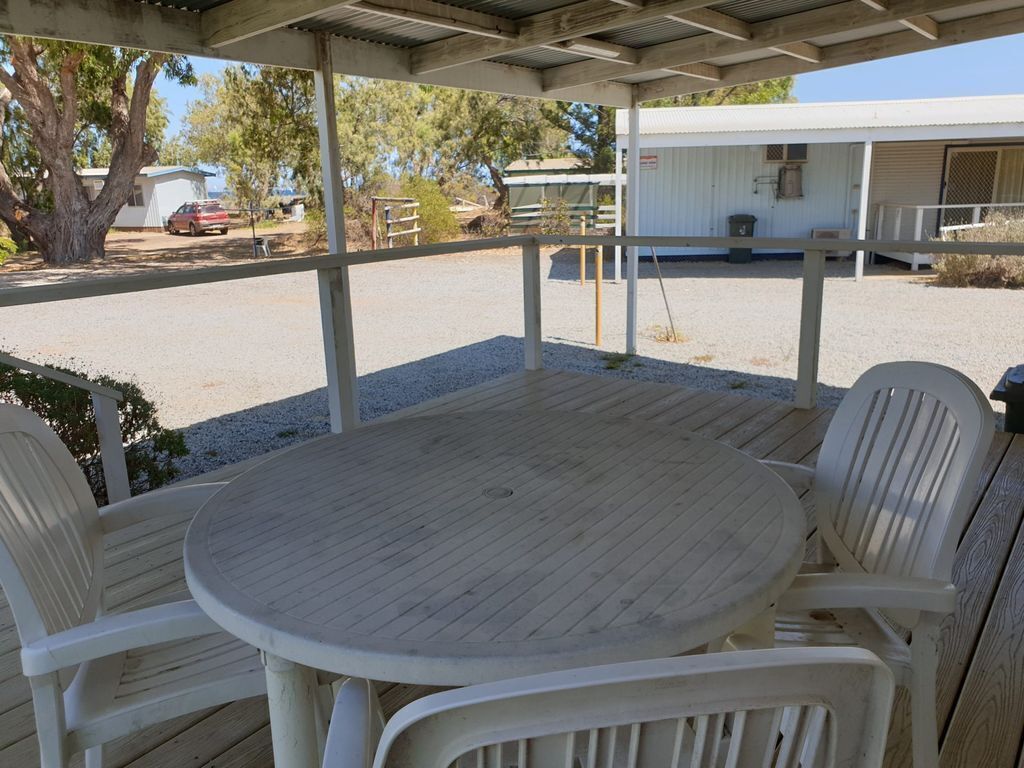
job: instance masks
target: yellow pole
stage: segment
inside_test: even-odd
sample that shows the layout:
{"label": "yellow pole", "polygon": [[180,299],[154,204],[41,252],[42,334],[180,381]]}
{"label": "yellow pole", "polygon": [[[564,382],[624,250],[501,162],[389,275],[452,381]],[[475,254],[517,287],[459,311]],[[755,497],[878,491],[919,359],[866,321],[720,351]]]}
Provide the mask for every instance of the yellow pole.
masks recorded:
{"label": "yellow pole", "polygon": [[[585,244],[581,244],[579,248],[579,273],[581,286],[585,285],[585,267],[586,249]],[[581,236],[586,236],[586,227],[585,214],[581,214],[580,219],[580,232]]]}
{"label": "yellow pole", "polygon": [[595,344],[599,348],[602,343],[602,289],[603,267],[603,247],[598,244],[595,254]]}

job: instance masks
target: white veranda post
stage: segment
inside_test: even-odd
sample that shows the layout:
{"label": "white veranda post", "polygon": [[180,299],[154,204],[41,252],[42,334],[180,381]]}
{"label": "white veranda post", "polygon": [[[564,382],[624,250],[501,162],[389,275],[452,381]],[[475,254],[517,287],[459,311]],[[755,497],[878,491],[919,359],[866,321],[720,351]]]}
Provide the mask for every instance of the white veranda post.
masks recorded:
{"label": "white veranda post", "polygon": [[[862,240],[866,238],[868,213],[871,170],[873,151],[873,143],[869,141],[864,141],[859,194],[856,238]],[[856,254],[855,279],[860,281],[863,277],[866,251],[858,250]]]}
{"label": "white veranda post", "polygon": [[[615,227],[614,231],[616,236],[621,236],[623,220],[622,201],[623,176],[622,171],[622,148],[616,140],[615,153]],[[614,281],[617,283],[621,281],[622,249],[621,245],[614,245]]]}
{"label": "white veranda post", "polygon": [[[640,112],[639,103],[635,98],[629,112],[629,133],[627,163],[627,236],[635,236],[639,234],[640,128]],[[635,354],[637,349],[638,247],[634,245],[627,248],[627,309],[626,350],[627,354]]]}
{"label": "white veranda post", "polygon": [[[337,432],[357,426],[359,419],[358,390],[356,374],[349,276],[348,267],[335,267],[317,270],[327,379],[327,389],[331,430]],[[316,39],[318,68],[314,73],[325,217],[329,252],[335,255],[346,251],[343,189],[341,178],[330,36],[320,33]]]}

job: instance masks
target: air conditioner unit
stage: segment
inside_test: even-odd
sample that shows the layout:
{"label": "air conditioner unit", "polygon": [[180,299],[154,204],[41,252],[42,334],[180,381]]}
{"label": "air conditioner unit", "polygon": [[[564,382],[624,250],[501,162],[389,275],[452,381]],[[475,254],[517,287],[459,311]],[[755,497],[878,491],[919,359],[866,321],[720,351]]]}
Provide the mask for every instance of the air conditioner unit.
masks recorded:
{"label": "air conditioner unit", "polygon": [[[811,235],[812,239],[835,240],[851,238],[851,230],[843,228],[813,228]],[[835,257],[842,255],[849,255],[849,251],[841,254],[838,251],[830,250],[825,252],[826,257]]]}

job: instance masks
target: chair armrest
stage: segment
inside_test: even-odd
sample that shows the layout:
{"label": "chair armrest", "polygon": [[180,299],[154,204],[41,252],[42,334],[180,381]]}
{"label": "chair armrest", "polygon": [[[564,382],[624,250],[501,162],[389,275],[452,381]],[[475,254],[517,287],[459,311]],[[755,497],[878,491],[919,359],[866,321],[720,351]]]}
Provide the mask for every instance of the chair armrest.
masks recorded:
{"label": "chair armrest", "polygon": [[782,478],[797,493],[809,490],[813,487],[815,472],[812,468],[802,465],[770,460],[761,460],[762,464],[770,469]]}
{"label": "chair armrest", "polygon": [[810,573],[798,575],[778,603],[779,610],[862,608],[917,610],[945,614],[951,613],[955,609],[956,588],[953,584],[935,579],[840,573]]}
{"label": "chair armrest", "polygon": [[179,639],[218,633],[224,631],[206,615],[192,599],[152,607],[126,613],[103,616],[94,621],[46,637],[21,648],[22,672],[29,677],[49,673],[85,662],[132,649]]}
{"label": "chair armrest", "polygon": [[366,679],[350,678],[342,684],[334,705],[326,741],[323,763],[323,768],[371,768],[384,726],[384,717],[374,684]]}
{"label": "chair armrest", "polygon": [[192,510],[197,511],[209,498],[226,485],[226,483],[207,483],[202,484],[175,486],[149,492],[100,508],[99,515],[105,533],[110,533],[159,516]]}

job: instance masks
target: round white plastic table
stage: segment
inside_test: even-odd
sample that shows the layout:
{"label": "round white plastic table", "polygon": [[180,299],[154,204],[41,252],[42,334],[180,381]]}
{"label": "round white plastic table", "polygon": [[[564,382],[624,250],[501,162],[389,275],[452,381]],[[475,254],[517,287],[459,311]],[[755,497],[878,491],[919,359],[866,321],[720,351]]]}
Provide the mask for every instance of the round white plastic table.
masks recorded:
{"label": "round white plastic table", "polygon": [[188,584],[199,605],[224,629],[262,650],[266,659],[275,759],[278,768],[312,768],[318,758],[314,711],[315,669],[384,681],[455,686],[575,667],[674,655],[709,642],[768,611],[796,574],[804,551],[805,516],[797,497],[776,474],[737,450],[681,430],[644,422],[565,412],[489,411],[407,418],[320,438],[273,457],[233,480],[199,511],[185,538],[184,560]]}

